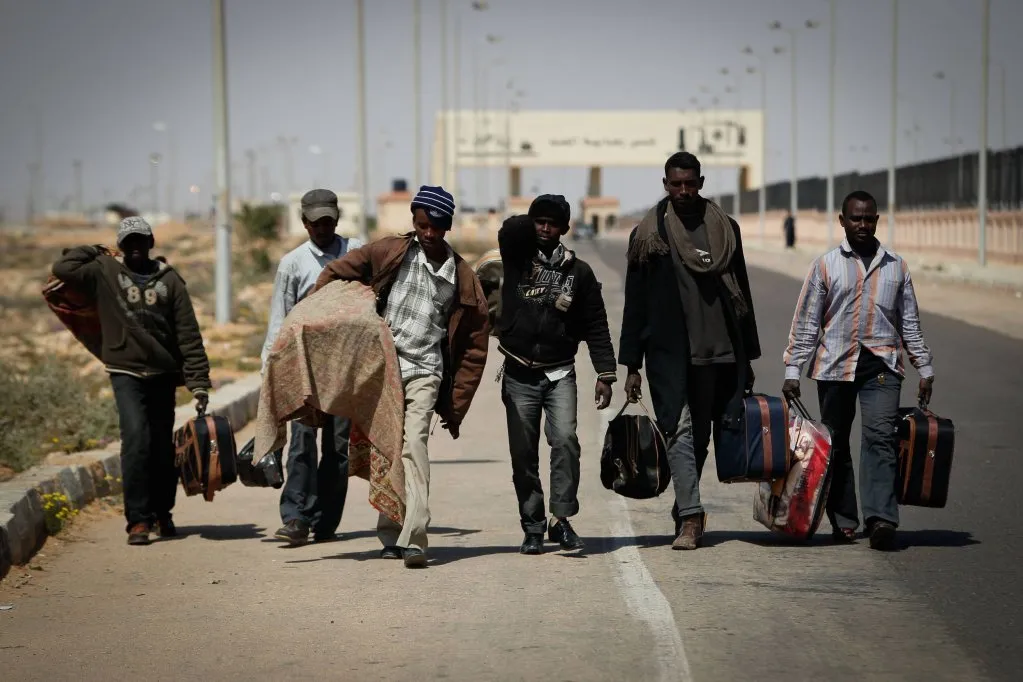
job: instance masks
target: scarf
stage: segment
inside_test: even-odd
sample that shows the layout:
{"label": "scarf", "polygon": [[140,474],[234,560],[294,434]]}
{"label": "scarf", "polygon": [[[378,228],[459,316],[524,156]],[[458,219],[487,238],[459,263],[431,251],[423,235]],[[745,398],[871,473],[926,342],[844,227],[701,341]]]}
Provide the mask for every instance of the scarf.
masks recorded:
{"label": "scarf", "polygon": [[[705,214],[704,219],[711,255],[711,264],[705,264],[699,256],[688,231],[676,213],[670,201],[664,202],[663,214],[658,210],[660,203],[648,212],[638,226],[628,256],[630,263],[645,264],[653,255],[668,255],[671,248],[677,253],[684,266],[692,272],[718,276],[728,295],[729,302],[739,319],[748,315],[749,307],[732,268],[732,261],[737,244],[734,231],[726,213],[713,202],[705,199]],[[659,235],[658,224],[662,216],[670,246]]]}

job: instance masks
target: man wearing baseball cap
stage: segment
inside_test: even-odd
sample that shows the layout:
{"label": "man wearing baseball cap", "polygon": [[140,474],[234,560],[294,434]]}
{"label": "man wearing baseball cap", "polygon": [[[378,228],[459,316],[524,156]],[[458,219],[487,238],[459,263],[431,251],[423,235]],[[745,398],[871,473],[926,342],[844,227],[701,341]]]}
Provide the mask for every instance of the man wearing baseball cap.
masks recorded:
{"label": "man wearing baseball cap", "polygon": [[481,379],[486,361],[489,337],[487,301],[479,281],[471,266],[444,241],[451,227],[455,206],[452,195],[441,187],[423,185],[411,203],[413,232],[400,236],[384,237],[327,265],[317,283],[317,290],[335,280],[358,281],[373,287],[380,299],[380,312],[392,331],[405,397],[404,439],[402,454],[405,482],[405,516],[401,527],[381,513],[377,528],[382,547],[381,558],[402,559],[407,568],[421,568],[427,566],[428,527],[431,519],[428,502],[430,471],[428,444],[431,422],[435,413],[441,417],[441,426],[456,438]]}
{"label": "man wearing baseball cap", "polygon": [[109,373],[119,414],[124,504],[129,545],[147,545],[157,525],[160,537],[176,536],[171,512],[174,505],[178,478],[173,441],[176,387],[183,384],[194,394],[199,412],[205,412],[210,388],[209,362],[185,282],[166,261],[149,258],[155,243],[151,226],[139,216],[122,219],[116,241],[123,255],[119,257],[98,246],[81,246],[66,250],[51,272],[68,285],[94,298],[102,333],[101,360]]}
{"label": "man wearing baseball cap", "polygon": [[[333,539],[340,524],[348,487],[348,444],[350,428],[349,420],[328,415],[323,431],[319,464],[317,465],[317,429],[294,421],[291,425],[291,436],[287,461],[287,476],[280,500],[280,513],[283,525],[274,536],[295,545],[305,544],[312,529],[315,543]],[[315,189],[306,193],[301,200],[302,221],[310,239],[287,254],[280,261],[276,275],[267,332],[262,354],[264,368],[283,321],[294,306],[312,292],[318,277],[327,264],[363,244],[359,239],[339,236],[335,231],[341,215],[336,194],[328,189]]]}
{"label": "man wearing baseball cap", "polygon": [[[577,497],[581,449],[577,434],[577,390],[574,363],[580,341],[585,341],[597,376],[594,399],[598,411],[610,405],[612,383],[616,380],[616,364],[600,285],[590,267],[560,242],[570,227],[570,206],[562,195],[544,194],[535,199],[526,215],[507,219],[497,237],[504,270],[500,320],[498,325],[499,349],[505,356],[502,396],[506,409],[514,485],[518,501],[521,526],[525,534],[520,553],[534,555],[543,553],[544,532],[565,550],[582,550],[585,545],[567,519],[580,511]],[[539,440],[541,416],[546,416],[546,435],[551,447],[550,527],[546,520],[543,488],[539,473]]]}

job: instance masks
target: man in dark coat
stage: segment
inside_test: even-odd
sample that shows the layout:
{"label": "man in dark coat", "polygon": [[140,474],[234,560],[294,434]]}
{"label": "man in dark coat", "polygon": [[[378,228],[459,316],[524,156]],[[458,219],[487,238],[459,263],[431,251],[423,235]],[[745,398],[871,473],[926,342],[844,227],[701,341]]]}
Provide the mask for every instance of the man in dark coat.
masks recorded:
{"label": "man in dark coat", "polygon": [[741,396],[744,388],[752,388],[754,377],[750,362],[761,355],[739,228],[718,206],[699,195],[704,183],[697,157],[682,151],[669,158],[665,166],[664,190],[669,194],[652,209],[630,236],[619,363],[629,368],[625,388],[629,401],[640,400],[642,380],[639,373],[645,359],[656,419],[669,444],[668,457],[675,490],[675,534],[674,549],[696,549],[700,544],[706,519],[700,499],[699,484],[714,423],[719,419],[730,401]]}

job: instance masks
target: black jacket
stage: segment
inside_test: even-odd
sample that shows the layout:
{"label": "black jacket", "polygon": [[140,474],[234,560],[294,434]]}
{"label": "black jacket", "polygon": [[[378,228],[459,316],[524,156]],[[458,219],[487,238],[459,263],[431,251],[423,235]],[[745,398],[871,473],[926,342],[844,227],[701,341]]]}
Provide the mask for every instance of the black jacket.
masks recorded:
{"label": "black jacket", "polygon": [[173,374],[194,393],[210,389],[209,364],[196,316],[184,281],[169,264],[157,261],[157,271],[142,285],[133,279],[133,274],[122,262],[92,246],[81,246],[66,250],[62,258],[53,265],[52,272],[60,280],[95,297],[103,340],[101,360],[108,369],[144,377]]}
{"label": "black jacket", "polygon": [[[624,308],[619,350],[619,363],[636,371],[646,365],[649,390],[657,421],[664,432],[673,433],[676,429],[687,394],[687,370],[690,358],[689,337],[672,257],[670,253],[652,256],[644,263],[629,261],[626,275]],[[728,313],[733,332],[731,340],[741,342],[747,361],[759,359],[761,351],[739,228],[732,220],[736,243],[732,266],[750,310],[739,324],[738,339],[734,331],[735,312],[729,308]],[[669,243],[662,219],[658,220],[658,233],[664,244]],[[667,202],[666,198],[657,205],[658,216],[662,216]],[[637,233],[635,229],[630,236],[630,252]]]}
{"label": "black jacket", "polygon": [[589,265],[568,251],[563,262],[556,267],[547,266],[536,259],[538,252],[534,222],[526,216],[515,216],[506,220],[499,232],[498,239],[504,274],[500,321],[498,326],[499,350],[507,356],[529,367],[552,367],[573,362],[580,342],[585,341],[598,378],[610,383],[615,380],[616,364],[601,287]]}

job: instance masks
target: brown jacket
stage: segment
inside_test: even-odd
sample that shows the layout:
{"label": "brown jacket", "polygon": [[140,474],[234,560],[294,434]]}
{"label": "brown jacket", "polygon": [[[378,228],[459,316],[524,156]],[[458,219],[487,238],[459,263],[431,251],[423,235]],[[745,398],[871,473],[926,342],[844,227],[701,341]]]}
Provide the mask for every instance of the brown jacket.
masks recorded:
{"label": "brown jacket", "polygon": [[[446,424],[461,425],[481,381],[488,351],[489,335],[488,305],[479,280],[470,265],[455,252],[457,286],[456,301],[448,320],[448,332],[444,352],[445,365],[444,376],[436,410]],[[328,264],[318,278],[314,292],[335,280],[359,281],[370,286],[376,294],[378,313],[383,314],[390,291],[400,266],[414,238],[414,232],[399,236],[386,237],[352,251]]]}

